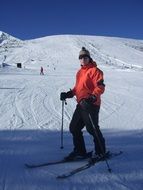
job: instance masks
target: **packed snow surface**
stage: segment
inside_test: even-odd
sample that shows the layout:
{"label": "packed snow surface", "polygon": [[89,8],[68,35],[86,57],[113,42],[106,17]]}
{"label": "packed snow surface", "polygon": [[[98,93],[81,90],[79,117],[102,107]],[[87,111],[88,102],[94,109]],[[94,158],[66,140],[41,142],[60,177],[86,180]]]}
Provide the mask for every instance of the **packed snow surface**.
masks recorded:
{"label": "packed snow surface", "polygon": [[[143,100],[143,41],[130,39],[102,37],[98,36],[74,36],[67,35],[55,36],[51,36],[34,40],[24,41],[14,38],[0,31],[0,131],[0,190],[54,190],[58,189],[83,190],[141,190],[143,186],[143,119],[143,108],[142,104]],[[91,53],[92,58],[96,61],[98,66],[104,73],[106,87],[106,91],[102,96],[102,103],[100,113],[100,127],[105,137],[108,150],[115,152],[122,150],[123,154],[108,161],[112,171],[111,175],[107,170],[106,162],[102,162],[89,169],[79,173],[69,178],[61,180],[56,178],[57,175],[67,172],[86,163],[86,161],[43,167],[35,169],[27,169],[24,164],[27,163],[40,163],[59,160],[68,154],[72,149],[72,138],[69,132],[68,126],[76,105],[76,98],[68,99],[67,103],[64,107],[64,149],[60,150],[60,136],[62,113],[62,104],[59,98],[61,91],[67,91],[74,86],[76,73],[80,66],[78,58],[78,54],[82,46],[85,46]],[[84,129],[84,134],[87,150],[93,150],[93,144],[91,136]],[[44,69],[44,75],[40,75],[40,68],[42,65]],[[22,68],[16,68],[16,63],[22,63]]]}

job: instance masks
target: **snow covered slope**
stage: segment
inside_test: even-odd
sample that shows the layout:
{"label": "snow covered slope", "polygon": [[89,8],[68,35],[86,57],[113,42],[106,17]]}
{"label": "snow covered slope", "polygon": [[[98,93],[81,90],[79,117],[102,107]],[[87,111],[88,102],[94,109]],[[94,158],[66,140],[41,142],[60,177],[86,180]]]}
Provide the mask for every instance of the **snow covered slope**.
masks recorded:
{"label": "snow covered slope", "polygon": [[100,64],[108,64],[124,68],[126,67],[143,69],[142,57],[143,51],[143,40],[136,40],[117,38],[106,37],[94,36],[80,36],[70,35],[50,36],[28,41],[21,41],[13,37],[11,37],[7,34],[1,32],[0,39],[0,50],[1,54],[0,55],[1,61],[5,55],[6,57],[5,63],[14,65],[20,61],[25,67],[33,65],[34,66],[44,65],[49,65],[54,64],[55,66],[64,65],[68,66],[72,64],[73,65],[77,65],[78,61],[78,53],[82,46],[86,46],[86,48],[90,50],[92,57]]}
{"label": "snow covered slope", "polygon": [[[130,190],[141,190],[143,185],[143,166],[142,162],[143,152],[142,148],[143,144],[143,116],[142,118],[143,108],[142,104],[143,100],[143,41],[128,39],[91,36],[81,36],[69,35],[53,36],[32,40],[24,41],[10,37],[4,38],[2,32],[0,32],[0,61],[11,66],[0,68],[0,172],[0,189],[15,190],[44,190],[51,189],[98,190]],[[35,163],[61,159],[72,150],[72,141],[71,136],[68,131],[68,126],[76,105],[75,99],[68,100],[65,107],[64,120],[64,149],[60,150],[61,107],[59,96],[61,91],[66,91],[73,87],[75,80],[75,74],[80,66],[78,59],[78,53],[83,45],[90,51],[93,58],[105,74],[106,91],[102,97],[102,103],[100,115],[100,125],[105,137],[108,149],[114,152],[121,150],[125,153],[121,156],[109,161],[110,166],[113,170],[112,175],[108,173],[104,162],[97,165],[66,180],[57,180],[56,176],[79,166],[85,162],[46,167],[38,169],[29,170],[24,167],[24,163]],[[87,150],[93,150],[93,145],[91,137],[84,130],[84,134],[87,146]],[[39,76],[40,67],[44,66],[45,76]],[[23,69],[18,69],[15,64],[21,62],[23,66]]]}

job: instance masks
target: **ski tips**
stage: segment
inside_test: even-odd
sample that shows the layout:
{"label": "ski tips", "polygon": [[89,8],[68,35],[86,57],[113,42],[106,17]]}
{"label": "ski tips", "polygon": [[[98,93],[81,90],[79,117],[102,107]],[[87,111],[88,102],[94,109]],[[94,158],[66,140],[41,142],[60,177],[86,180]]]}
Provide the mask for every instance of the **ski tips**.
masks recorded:
{"label": "ski tips", "polygon": [[35,168],[33,166],[28,164],[24,164],[25,167],[28,168]]}

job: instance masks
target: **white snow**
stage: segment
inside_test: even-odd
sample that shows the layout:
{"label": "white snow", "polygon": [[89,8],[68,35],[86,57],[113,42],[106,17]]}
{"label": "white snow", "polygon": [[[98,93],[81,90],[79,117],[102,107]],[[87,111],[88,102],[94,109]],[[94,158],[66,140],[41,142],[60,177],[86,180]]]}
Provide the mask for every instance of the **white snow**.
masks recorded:
{"label": "white snow", "polygon": [[[58,189],[83,190],[130,190],[141,190],[143,185],[143,116],[142,118],[143,108],[142,104],[143,100],[143,41],[128,39],[91,36],[60,35],[25,41],[15,40],[14,42],[8,39],[6,51],[5,44],[0,44],[0,61],[10,65],[0,69],[0,189],[13,190],[54,190]],[[84,164],[85,162],[78,163],[64,164],[33,169],[26,169],[24,163],[39,163],[56,160],[60,160],[72,150],[72,138],[68,130],[69,123],[76,105],[75,98],[67,100],[67,105],[65,105],[64,120],[64,149],[60,150],[60,137],[62,105],[59,99],[60,92],[67,91],[74,86],[75,78],[75,74],[80,67],[78,59],[79,50],[84,45],[91,53],[93,59],[97,61],[99,68],[103,70],[105,76],[106,90],[102,98],[102,104],[100,114],[100,126],[106,140],[108,149],[113,152],[123,151],[122,155],[109,161],[112,173],[108,173],[105,162],[100,163],[93,167],[67,179],[61,180],[56,179],[56,176]],[[91,137],[85,130],[84,133],[86,144],[89,151],[93,149],[93,145]],[[40,67],[43,66],[45,75],[40,77]],[[16,63],[22,62],[23,69],[16,68]]]}

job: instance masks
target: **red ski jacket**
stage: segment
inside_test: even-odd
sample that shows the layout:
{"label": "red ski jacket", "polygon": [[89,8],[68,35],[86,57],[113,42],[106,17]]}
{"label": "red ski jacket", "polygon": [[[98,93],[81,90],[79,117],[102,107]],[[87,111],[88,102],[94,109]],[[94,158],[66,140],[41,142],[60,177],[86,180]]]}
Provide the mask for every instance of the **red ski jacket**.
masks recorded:
{"label": "red ski jacket", "polygon": [[100,106],[101,102],[101,98],[100,97],[103,92],[104,92],[105,88],[104,82],[103,73],[97,66],[95,62],[93,62],[85,66],[82,66],[81,69],[77,72],[76,77],[76,83],[73,89],[72,90],[73,95],[75,95],[77,99],[78,104],[82,99],[87,98],[91,95],[95,95],[97,97],[97,101],[94,103],[99,106]]}

